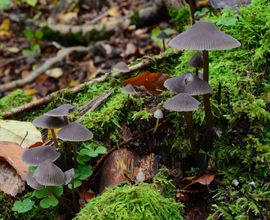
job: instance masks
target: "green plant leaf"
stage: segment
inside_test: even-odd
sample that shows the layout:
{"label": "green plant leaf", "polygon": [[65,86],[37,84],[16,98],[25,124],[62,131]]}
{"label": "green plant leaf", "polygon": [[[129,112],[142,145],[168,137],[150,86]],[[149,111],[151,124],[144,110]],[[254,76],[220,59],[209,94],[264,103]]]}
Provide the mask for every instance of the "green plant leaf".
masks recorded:
{"label": "green plant leaf", "polygon": [[25,199],[21,201],[16,201],[13,205],[12,210],[19,213],[24,213],[30,211],[33,207],[35,203],[35,202],[28,198],[26,199]]}
{"label": "green plant leaf", "polygon": [[4,10],[4,9],[8,8],[10,1],[11,0],[1,0],[0,3],[0,10]]}
{"label": "green plant leaf", "polygon": [[26,3],[32,6],[35,6],[37,2],[37,0],[26,0]]}
{"label": "green plant leaf", "polygon": [[[74,183],[74,187],[73,188],[76,188],[82,185],[80,184],[83,183],[79,180],[74,180],[73,185]],[[69,189],[73,189],[72,188],[72,183],[69,183],[68,186]]]}
{"label": "green plant leaf", "polygon": [[98,154],[103,154],[107,153],[107,148],[105,147],[100,146],[94,151]]}
{"label": "green plant leaf", "polygon": [[50,193],[50,189],[47,187],[45,188],[39,189],[34,191],[33,194],[36,198],[40,199],[41,198],[47,197]]}
{"label": "green plant leaf", "polygon": [[86,166],[79,167],[79,169],[75,171],[75,177],[76,179],[76,175],[79,180],[84,180],[88,178],[88,177],[92,175],[93,171],[91,167],[88,165],[84,165]]}
{"label": "green plant leaf", "polygon": [[35,39],[35,34],[33,30],[29,28],[26,28],[23,32],[26,38],[31,42]]}
{"label": "green plant leaf", "polygon": [[87,148],[84,148],[80,150],[80,154],[82,155],[86,155],[90,157],[97,157],[98,155],[97,151],[96,153],[95,150]]}
{"label": "green plant leaf", "polygon": [[63,193],[63,186],[54,186],[52,188],[51,186],[51,190],[58,196],[61,196]]}
{"label": "green plant leaf", "polygon": [[34,57],[34,54],[32,50],[27,49],[23,49],[22,53],[24,57],[28,58],[33,57]]}
{"label": "green plant leaf", "polygon": [[44,198],[40,201],[40,205],[43,209],[44,208],[54,207],[58,205],[58,200],[53,196],[49,196],[49,197]]}

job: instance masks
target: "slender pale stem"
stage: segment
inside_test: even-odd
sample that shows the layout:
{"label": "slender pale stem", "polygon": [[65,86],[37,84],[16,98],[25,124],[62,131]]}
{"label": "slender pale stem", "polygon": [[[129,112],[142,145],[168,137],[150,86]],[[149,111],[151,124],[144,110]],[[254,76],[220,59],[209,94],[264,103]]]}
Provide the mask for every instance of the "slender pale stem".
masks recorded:
{"label": "slender pale stem", "polygon": [[159,123],[159,119],[157,118],[155,126],[153,133],[155,133],[158,127]]}
{"label": "slender pale stem", "polygon": [[[208,94],[204,95],[203,94],[203,99],[205,115],[206,119],[206,132],[207,138],[206,143],[208,148],[211,149],[213,148],[213,118],[211,108],[210,99],[210,95]],[[209,66],[208,51],[203,51],[203,62],[204,66],[203,77],[206,82],[210,81],[209,80]]]}
{"label": "slender pale stem", "polygon": [[54,129],[50,129],[51,131],[52,136],[55,147],[58,147],[58,143],[55,131]]}
{"label": "slender pale stem", "polygon": [[192,112],[185,112],[184,115],[185,119],[188,129],[189,137],[192,150],[193,156],[194,156],[196,161],[198,162],[199,158],[199,155],[195,137],[193,127],[192,116]]}

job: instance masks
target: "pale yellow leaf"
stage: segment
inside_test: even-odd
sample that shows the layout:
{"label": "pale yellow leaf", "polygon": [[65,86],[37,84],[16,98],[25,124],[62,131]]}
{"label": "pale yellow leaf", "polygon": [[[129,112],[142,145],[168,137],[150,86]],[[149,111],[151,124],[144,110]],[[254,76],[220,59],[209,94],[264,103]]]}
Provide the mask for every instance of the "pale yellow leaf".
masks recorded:
{"label": "pale yellow leaf", "polygon": [[20,145],[25,136],[25,139],[21,145],[23,148],[27,148],[34,144],[38,142],[42,142],[41,134],[35,127],[32,123],[28,122],[23,122],[12,120],[0,120],[0,141],[5,141],[14,142]]}
{"label": "pale yellow leaf", "polygon": [[121,13],[118,7],[112,7],[108,10],[108,14],[113,17],[116,17],[121,16]]}
{"label": "pale yellow leaf", "polygon": [[54,68],[46,71],[46,75],[50,76],[51,77],[56,79],[60,78],[63,74],[63,72],[61,68]]}

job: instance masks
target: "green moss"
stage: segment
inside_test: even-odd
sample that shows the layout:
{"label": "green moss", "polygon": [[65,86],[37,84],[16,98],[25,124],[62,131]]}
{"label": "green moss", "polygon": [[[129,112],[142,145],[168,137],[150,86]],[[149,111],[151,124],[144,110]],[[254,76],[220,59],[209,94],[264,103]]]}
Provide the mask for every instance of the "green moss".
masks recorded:
{"label": "green moss", "polygon": [[0,100],[0,116],[1,118],[1,113],[7,111],[11,109],[27,103],[30,101],[31,101],[31,97],[24,94],[24,91],[20,89],[17,89],[17,90],[13,92],[1,99]]}
{"label": "green moss", "polygon": [[182,31],[183,31],[185,27],[188,23],[191,24],[191,17],[190,10],[188,5],[186,5],[186,6],[179,9],[177,8],[172,8],[169,10],[169,14],[172,20],[176,26],[177,31],[181,32]]}
{"label": "green moss", "polygon": [[73,220],[91,220],[89,219],[98,220],[145,220],[143,219],[152,220],[179,220],[183,219],[180,213],[180,208],[183,206],[179,203],[177,203],[172,199],[166,198],[162,196],[159,192],[153,185],[145,184],[138,185],[127,185],[114,187],[107,190],[101,195],[95,198],[84,207]]}

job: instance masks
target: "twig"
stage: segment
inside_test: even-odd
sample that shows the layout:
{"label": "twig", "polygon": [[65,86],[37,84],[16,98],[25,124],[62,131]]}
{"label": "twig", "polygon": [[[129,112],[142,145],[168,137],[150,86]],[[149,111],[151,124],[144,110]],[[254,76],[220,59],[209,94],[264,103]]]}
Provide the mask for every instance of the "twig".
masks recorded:
{"label": "twig", "polygon": [[[5,118],[5,119],[27,110],[33,109],[33,108],[41,106],[48,103],[56,97],[63,96],[65,96],[66,92],[65,94],[66,89],[62,89],[58,91],[48,95],[47,96],[40,99],[12,109],[9,111],[2,113],[2,117]],[[162,53],[160,54],[152,57],[152,58],[148,57],[144,57],[141,62],[130,67],[130,71],[126,73],[118,72],[114,74],[113,73],[113,77],[120,77],[124,75],[129,74],[134,71],[137,71],[147,67],[153,62],[160,61],[170,56],[176,55],[176,54],[180,52],[174,51],[170,51],[172,52]],[[77,93],[81,91],[87,86],[94,84],[96,82],[102,82],[106,80],[110,75],[111,77],[111,73],[105,73],[105,74],[97,78],[84,83],[70,89],[71,93]]]}
{"label": "twig", "polygon": [[77,51],[78,52],[88,51],[92,49],[97,45],[95,44],[87,47],[79,46],[72,47],[68,48],[64,48],[59,51],[55,57],[50,58],[43,63],[40,67],[30,73],[26,78],[18,80],[13,81],[9,83],[2,85],[0,85],[0,92],[2,92],[13,89],[19,87],[20,87],[35,80],[39,75],[43,73],[55,64],[62,60],[67,56],[73,52]]}

